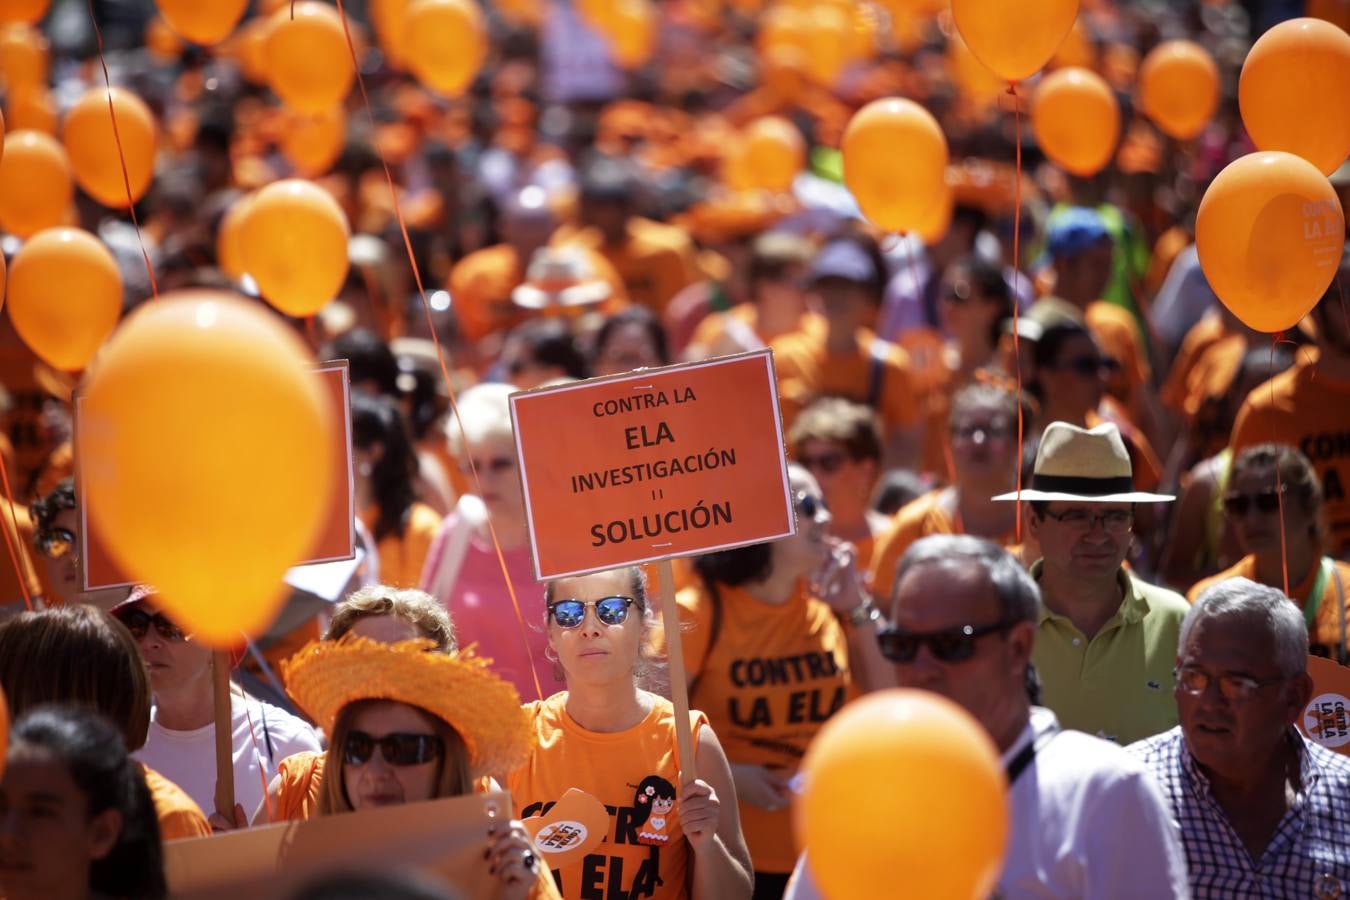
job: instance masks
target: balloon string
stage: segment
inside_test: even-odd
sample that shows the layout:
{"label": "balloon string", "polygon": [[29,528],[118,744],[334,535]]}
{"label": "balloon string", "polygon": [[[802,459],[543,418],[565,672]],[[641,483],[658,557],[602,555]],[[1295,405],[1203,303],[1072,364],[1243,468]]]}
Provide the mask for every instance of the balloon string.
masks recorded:
{"label": "balloon string", "polygon": [[16,550],[16,542],[18,535],[16,511],[5,462],[0,454],[0,475],[3,479],[3,486],[10,515],[2,530],[7,551],[11,559],[27,610],[33,610],[33,603],[28,588],[28,574],[21,565],[19,553],[22,549],[21,544]]}
{"label": "balloon string", "polygon": [[[381,163],[390,192],[393,208],[410,264],[449,400],[452,414],[461,434],[466,434],[440,340],[434,325],[429,302],[401,208],[389,165],[380,149],[375,147],[375,152]],[[522,644],[531,663],[530,669],[535,688],[541,698],[545,697],[538,675],[533,652],[530,647],[529,632],[509,573],[491,514],[486,516],[489,533],[516,619]],[[363,100],[365,111],[373,129],[375,124],[372,107],[360,68],[342,0],[336,0],[356,77],[356,81]],[[483,492],[480,477],[472,453],[466,455],[474,486],[481,498]]]}
{"label": "balloon string", "polygon": [[[262,784],[263,803],[267,811],[267,821],[272,822],[276,821],[271,797],[269,791],[267,772],[268,767],[259,748],[255,728],[248,705],[248,697],[244,696],[244,705],[248,727],[255,758],[258,762],[259,776]],[[245,827],[249,827],[249,823],[245,822]],[[265,712],[260,710],[265,717]],[[252,814],[245,810],[246,814]],[[233,818],[233,810],[230,817]]]}
{"label": "balloon string", "polygon": [[[1290,590],[1285,519],[1284,492],[1278,458],[1274,467],[1275,471],[1277,487],[1276,491],[1278,507],[1283,591],[1286,596],[1290,596]],[[1270,426],[1272,444],[1279,443],[1277,436],[1274,378],[1270,382],[1271,404]],[[1270,351],[1270,367],[1274,372],[1275,354],[1276,346],[1282,342],[1294,344],[1285,338],[1283,332],[1273,334]]]}
{"label": "balloon string", "polygon": [[96,38],[97,53],[104,76],[109,112],[125,190],[128,203],[128,210],[137,234],[138,241],[148,275],[152,297],[158,298],[157,282],[137,216],[129,179],[129,175],[112,97],[110,76],[103,50],[103,39],[96,18],[92,0],[87,0],[91,20]]}
{"label": "balloon string", "polygon": [[1013,97],[1015,132],[1014,226],[1013,239],[1013,279],[1012,290],[1014,366],[1017,386],[1017,452],[1015,461],[1017,506],[1015,525],[1015,542],[1021,546],[1023,509],[1021,499],[1023,484],[1024,424],[1022,361],[1020,351],[1019,318],[1020,256],[1020,228],[1022,153],[1020,107],[1016,90],[1017,82],[1011,81],[1007,93]]}

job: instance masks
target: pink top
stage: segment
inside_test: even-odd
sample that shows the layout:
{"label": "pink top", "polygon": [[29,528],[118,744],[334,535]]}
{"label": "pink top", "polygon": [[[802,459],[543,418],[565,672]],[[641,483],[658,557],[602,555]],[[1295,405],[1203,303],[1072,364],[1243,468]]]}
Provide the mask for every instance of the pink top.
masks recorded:
{"label": "pink top", "polygon": [[[544,584],[534,579],[528,545],[502,551],[524,624],[523,630],[505,586],[502,571],[491,542],[474,534],[469,540],[459,572],[448,593],[436,597],[450,612],[459,647],[475,645],[478,653],[492,661],[492,669],[517,688],[523,702],[545,699],[566,686],[555,677],[553,664],[546,658],[547,636],[544,630]],[[420,588],[431,592],[444,559],[447,539],[457,525],[458,513],[453,511],[445,518],[428,554]],[[533,664],[542,695],[529,671]]]}

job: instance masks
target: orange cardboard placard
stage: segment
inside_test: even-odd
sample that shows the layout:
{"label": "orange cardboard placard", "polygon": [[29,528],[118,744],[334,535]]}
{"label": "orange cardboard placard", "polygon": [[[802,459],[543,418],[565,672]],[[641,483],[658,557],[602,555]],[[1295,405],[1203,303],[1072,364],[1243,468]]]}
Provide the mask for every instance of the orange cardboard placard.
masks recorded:
{"label": "orange cardboard placard", "polygon": [[1308,660],[1308,672],[1313,681],[1313,695],[1297,724],[1305,736],[1327,748],[1350,756],[1350,667],[1342,666],[1327,658],[1310,656]]}
{"label": "orange cardboard placard", "polygon": [[[341,423],[331,451],[335,462],[332,509],[314,550],[299,565],[352,559],[355,555],[354,473],[352,459],[352,428],[348,361],[341,360],[320,363],[316,368],[336,420]],[[100,532],[89,516],[81,469],[77,464],[76,479],[77,513],[80,525],[79,543],[81,589],[86,591],[132,585],[136,581],[124,571],[110,555]],[[82,395],[75,395],[75,422],[78,430]]]}
{"label": "orange cardboard placard", "polygon": [[531,836],[540,859],[552,870],[558,870],[579,861],[604,841],[608,831],[609,815],[604,805],[593,796],[577,788],[571,788],[544,814],[524,819],[523,824]]}
{"label": "orange cardboard placard", "polygon": [[771,352],[764,350],[700,362],[646,370],[513,394],[510,399],[536,575],[541,580],[767,541],[793,534],[795,527]]}
{"label": "orange cardboard placard", "polygon": [[378,808],[371,810],[282,823],[165,843],[165,873],[171,896],[196,900],[211,898],[249,898],[255,900],[289,897],[307,879],[326,872],[376,870],[404,873],[411,868],[444,878],[465,898],[493,898],[498,896],[500,882],[490,874],[483,856],[493,818],[512,808],[508,794],[495,792]]}

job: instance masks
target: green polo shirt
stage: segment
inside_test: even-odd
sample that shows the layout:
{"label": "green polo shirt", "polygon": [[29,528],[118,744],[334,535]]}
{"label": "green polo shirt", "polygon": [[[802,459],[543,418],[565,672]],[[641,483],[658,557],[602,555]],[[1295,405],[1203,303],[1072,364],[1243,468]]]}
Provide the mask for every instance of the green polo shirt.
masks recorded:
{"label": "green polo shirt", "polygon": [[[1173,692],[1173,676],[1181,622],[1190,606],[1180,594],[1145,583],[1122,569],[1118,575],[1123,598],[1118,611],[1090,641],[1067,618],[1042,607],[1032,659],[1043,683],[1043,705],[1054,711],[1063,726],[1106,738],[1123,745],[1166,731],[1179,723]],[[1043,564],[1040,560],[1031,567],[1031,576],[1039,582]]]}

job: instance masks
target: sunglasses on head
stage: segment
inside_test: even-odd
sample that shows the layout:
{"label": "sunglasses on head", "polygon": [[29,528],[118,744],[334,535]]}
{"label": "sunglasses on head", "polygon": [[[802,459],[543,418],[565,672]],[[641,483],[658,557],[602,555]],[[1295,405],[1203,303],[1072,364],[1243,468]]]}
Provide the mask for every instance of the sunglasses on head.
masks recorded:
{"label": "sunglasses on head", "polygon": [[175,642],[186,640],[186,633],[161,613],[152,614],[134,606],[117,613],[117,617],[137,640],[143,639],[152,626],[161,638],[166,641]]}
{"label": "sunglasses on head", "polygon": [[65,558],[74,552],[76,545],[76,536],[70,529],[55,527],[40,533],[37,538],[36,543],[37,548],[41,554],[49,559],[55,560]]}
{"label": "sunglasses on head", "polygon": [[804,491],[796,493],[795,506],[802,516],[814,521],[828,512],[828,507],[823,497],[819,497]]}
{"label": "sunglasses on head", "polygon": [[444,743],[439,736],[428,734],[404,733],[392,733],[378,738],[361,731],[352,731],[347,736],[343,746],[343,758],[346,764],[362,766],[370,761],[377,746],[387,764],[395,766],[410,766],[423,764],[439,758],[444,754]]}
{"label": "sunglasses on head", "polygon": [[941,631],[929,632],[915,632],[903,631],[894,626],[886,626],[878,630],[877,638],[880,651],[885,658],[895,663],[912,663],[917,657],[920,647],[926,644],[937,659],[943,662],[963,662],[973,657],[978,639],[989,634],[1005,632],[1017,623],[1004,621],[982,626],[961,626]]}
{"label": "sunglasses on head", "polygon": [[1276,513],[1279,509],[1279,493],[1274,489],[1258,493],[1250,494],[1244,494],[1234,493],[1225,495],[1223,499],[1224,510],[1229,514],[1235,517],[1242,517],[1251,509],[1264,514]]}
{"label": "sunglasses on head", "polygon": [[627,619],[629,607],[636,602],[632,597],[614,596],[592,601],[582,601],[574,599],[557,600],[549,604],[547,608],[555,623],[562,628],[574,628],[580,626],[584,620],[587,607],[594,606],[597,618],[603,625],[614,626],[623,624]]}
{"label": "sunglasses on head", "polygon": [[1119,369],[1119,364],[1112,358],[1085,355],[1076,357],[1059,363],[1055,368],[1063,370],[1067,369],[1082,377],[1091,377],[1099,375],[1109,375]]}
{"label": "sunglasses on head", "polygon": [[837,451],[829,451],[815,456],[802,455],[798,456],[798,462],[802,467],[814,472],[818,471],[824,474],[831,475],[839,471],[847,459],[844,453]]}

